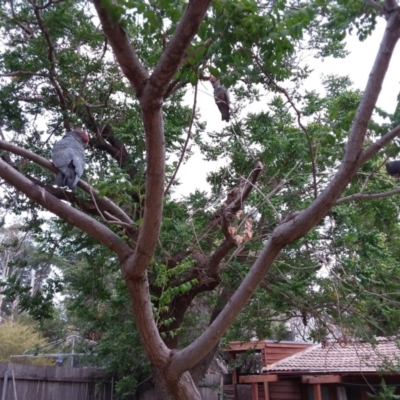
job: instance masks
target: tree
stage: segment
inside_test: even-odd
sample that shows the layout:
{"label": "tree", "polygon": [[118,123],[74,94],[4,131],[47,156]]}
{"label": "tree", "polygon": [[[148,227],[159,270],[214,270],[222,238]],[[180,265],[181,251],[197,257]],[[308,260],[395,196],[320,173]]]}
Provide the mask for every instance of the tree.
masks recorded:
{"label": "tree", "polygon": [[[40,334],[31,327],[11,321],[6,321],[0,325],[0,337],[2,341],[2,346],[0,354],[0,362],[10,362],[10,356],[15,355],[22,355],[27,350],[46,344],[46,341],[42,338]],[[42,360],[38,362],[34,362],[34,364],[52,364],[47,360]]]}
{"label": "tree", "polygon": [[[322,263],[334,271],[347,302],[344,316],[356,301],[365,306],[369,300],[352,293],[351,279],[363,280],[379,293],[373,272],[359,278],[359,261],[376,256],[381,263],[386,255],[396,256],[389,233],[398,231],[393,224],[381,230],[388,242],[380,241],[377,231],[364,229],[366,247],[351,241],[351,221],[362,225],[360,209],[352,216],[350,211],[360,200],[385,199],[398,193],[378,172],[386,157],[399,148],[395,141],[400,127],[389,124],[371,119],[389,62],[400,33],[398,4],[394,0],[337,2],[311,1],[215,1],[211,8],[208,0],[136,2],[93,0],[94,10],[88,2],[54,1],[12,1],[2,5],[2,34],[6,45],[1,57],[2,90],[0,97],[2,130],[0,176],[6,183],[3,207],[19,212],[32,210],[30,226],[36,229],[44,221],[36,206],[49,211],[100,243],[109,260],[118,261],[131,300],[136,326],[153,372],[153,379],[163,399],[200,399],[195,384],[219,342],[260,285],[270,294],[289,286],[305,299],[301,313],[313,313],[309,298],[321,296],[314,286],[331,284],[316,274],[315,260],[323,256],[323,245],[331,241],[330,250],[342,267],[336,272],[328,260]],[[311,91],[300,97],[298,89],[308,70],[297,65],[298,50],[309,45],[321,56],[344,56],[342,42],[347,30],[356,29],[361,40],[372,32],[378,16],[386,17],[387,27],[364,93],[347,90],[338,77],[327,82],[331,94],[324,100]],[[276,94],[264,112],[239,120],[222,132],[208,134],[222,146],[201,139],[205,128],[196,115],[196,100],[191,111],[180,104],[183,88],[208,79],[207,69],[227,86],[235,87],[239,105],[258,96],[257,84]],[[173,163],[165,155],[180,154],[176,169],[184,158],[193,128],[196,142],[208,158],[229,154],[234,175],[213,174],[213,200],[223,187],[228,193],[221,206],[209,212],[207,195],[198,193],[183,202],[173,200],[168,193],[175,178]],[[81,121],[92,131],[89,167],[78,191],[71,193],[52,187],[42,168],[55,172],[54,166],[45,158],[53,135],[59,135]],[[215,291],[222,281],[223,287],[216,299],[209,326],[186,345],[178,345],[177,334],[188,310],[203,293]],[[298,261],[315,266],[303,274],[278,273],[271,268],[275,261],[284,265]],[[76,249],[93,256],[97,246],[85,239],[74,244]],[[340,307],[325,303],[320,311],[335,320]],[[46,128],[41,130],[35,120],[46,113]],[[399,218],[394,207],[385,207],[387,217]],[[289,292],[283,303],[274,303],[281,308],[295,300]],[[251,208],[252,221],[242,212],[247,201]],[[56,248],[61,237],[53,236],[48,245]],[[270,270],[273,287],[263,279]],[[340,246],[331,239],[348,237]],[[295,84],[293,89],[284,88],[290,78]],[[366,220],[375,230],[380,221]],[[4,140],[8,133],[14,134],[13,143]],[[384,266],[394,271],[394,260]],[[357,260],[359,247],[366,252]],[[182,139],[183,130],[187,130],[187,140]],[[226,147],[227,138],[235,139]]]}
{"label": "tree", "polygon": [[28,232],[23,232],[20,226],[10,226],[7,230],[3,228],[0,231],[0,265],[1,277],[0,286],[2,290],[0,293],[0,316],[7,316],[13,319],[14,315],[18,309],[24,311],[29,310],[31,315],[37,320],[43,320],[51,315],[53,308],[52,302],[53,294],[57,291],[60,284],[57,279],[49,278],[51,266],[51,258],[46,254],[41,253],[36,247],[32,239],[32,234]]}

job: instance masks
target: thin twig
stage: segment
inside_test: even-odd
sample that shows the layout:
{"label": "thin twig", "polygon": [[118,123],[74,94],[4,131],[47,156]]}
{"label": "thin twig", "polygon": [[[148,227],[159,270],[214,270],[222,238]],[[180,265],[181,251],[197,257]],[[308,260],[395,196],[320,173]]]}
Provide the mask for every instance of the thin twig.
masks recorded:
{"label": "thin twig", "polygon": [[108,106],[108,102],[113,90],[113,86],[111,83],[107,94],[103,104],[93,104],[95,105],[86,102],[85,100],[84,103],[84,104],[86,108],[90,109],[107,108]]}
{"label": "thin twig", "polygon": [[[123,226],[130,228],[132,228],[132,225],[129,225],[117,219],[113,220],[107,220],[98,206],[94,195],[92,187],[90,187],[90,193],[93,200],[95,206],[98,212],[98,213],[104,221],[105,222],[108,224],[113,225],[111,224]],[[111,218],[111,214],[106,211],[104,211],[104,215],[105,214],[107,213]]]}
{"label": "thin twig", "polygon": [[[57,94],[61,108],[64,112],[63,118],[64,126],[68,132],[71,130],[70,124],[66,112],[68,109],[67,102],[64,93],[68,93],[67,89],[61,85],[58,75],[56,71],[56,62],[55,47],[50,37],[49,31],[48,31],[40,14],[40,6],[38,6],[30,0],[29,1],[34,7],[34,13],[40,29],[45,39],[48,46],[48,54],[47,58],[49,63],[49,78]],[[47,3],[48,5],[51,3]]]}
{"label": "thin twig", "polygon": [[368,175],[360,191],[360,193],[363,193],[367,186],[369,181],[382,166],[385,165],[385,164],[389,157],[386,157],[384,161]]}
{"label": "thin twig", "polygon": [[45,77],[49,77],[49,74],[43,73],[38,73],[30,71],[21,70],[17,70],[19,71],[16,71],[8,73],[2,73],[1,72],[0,77],[13,77],[23,75],[36,76]]}
{"label": "thin twig", "polygon": [[189,127],[186,139],[183,147],[177,167],[175,169],[174,173],[169,182],[164,192],[164,197],[167,194],[170,188],[174,181],[181,164],[184,158],[188,145],[191,136],[191,132],[195,117],[196,112],[197,98],[197,93],[198,81],[196,80],[195,90],[191,118]]}

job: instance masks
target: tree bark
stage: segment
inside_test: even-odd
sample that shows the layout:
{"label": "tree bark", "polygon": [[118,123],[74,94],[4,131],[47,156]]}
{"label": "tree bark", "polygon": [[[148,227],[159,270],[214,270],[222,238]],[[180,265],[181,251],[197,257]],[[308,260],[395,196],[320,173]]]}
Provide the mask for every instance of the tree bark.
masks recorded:
{"label": "tree bark", "polygon": [[189,372],[186,372],[179,377],[178,380],[168,377],[168,372],[160,370],[154,366],[152,366],[152,372],[153,382],[155,386],[158,396],[158,400],[202,400],[201,396]]}
{"label": "tree bark", "polygon": [[[214,358],[219,346],[219,341],[206,355],[199,363],[190,370],[190,373],[194,382],[197,384],[204,376],[206,374],[209,367]],[[223,309],[231,297],[234,291],[235,290],[229,287],[224,287],[220,296],[215,306],[210,318],[210,325],[214,321]]]}

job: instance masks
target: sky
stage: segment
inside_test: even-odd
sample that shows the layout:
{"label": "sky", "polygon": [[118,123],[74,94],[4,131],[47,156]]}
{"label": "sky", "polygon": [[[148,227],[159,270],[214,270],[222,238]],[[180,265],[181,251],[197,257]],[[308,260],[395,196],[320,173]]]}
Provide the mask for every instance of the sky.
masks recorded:
{"label": "sky", "polygon": [[[386,24],[383,20],[378,23],[373,35],[363,42],[359,41],[355,35],[348,37],[346,49],[351,53],[344,59],[337,59],[329,58],[323,59],[307,58],[303,61],[312,68],[313,72],[307,82],[307,88],[322,91],[321,80],[322,76],[331,74],[348,75],[354,84],[354,88],[364,90],[380,44]],[[207,173],[217,170],[226,163],[223,159],[216,162],[205,162],[197,151],[194,156],[185,164],[180,167],[177,178],[182,184],[175,191],[175,196],[184,196],[192,192],[196,189],[207,190],[209,186],[206,181]],[[397,96],[400,91],[400,47],[397,45],[379,97],[377,105],[389,112],[394,112],[397,102]],[[207,123],[207,130],[221,131],[226,123],[220,120],[220,114],[213,98],[213,92],[211,84],[207,82],[200,82],[198,92],[197,106],[203,118]],[[193,90],[188,90],[185,99],[190,107],[193,103]]]}

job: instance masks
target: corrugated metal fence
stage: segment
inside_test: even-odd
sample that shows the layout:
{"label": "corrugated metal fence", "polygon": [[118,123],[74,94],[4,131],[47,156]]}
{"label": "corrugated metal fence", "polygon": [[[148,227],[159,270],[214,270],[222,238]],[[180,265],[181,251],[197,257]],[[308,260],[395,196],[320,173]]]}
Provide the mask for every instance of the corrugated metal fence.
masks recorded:
{"label": "corrugated metal fence", "polygon": [[26,400],[30,399],[41,400],[112,400],[112,383],[110,378],[104,370],[88,368],[78,368],[38,366],[8,363],[0,363],[0,400]]}

